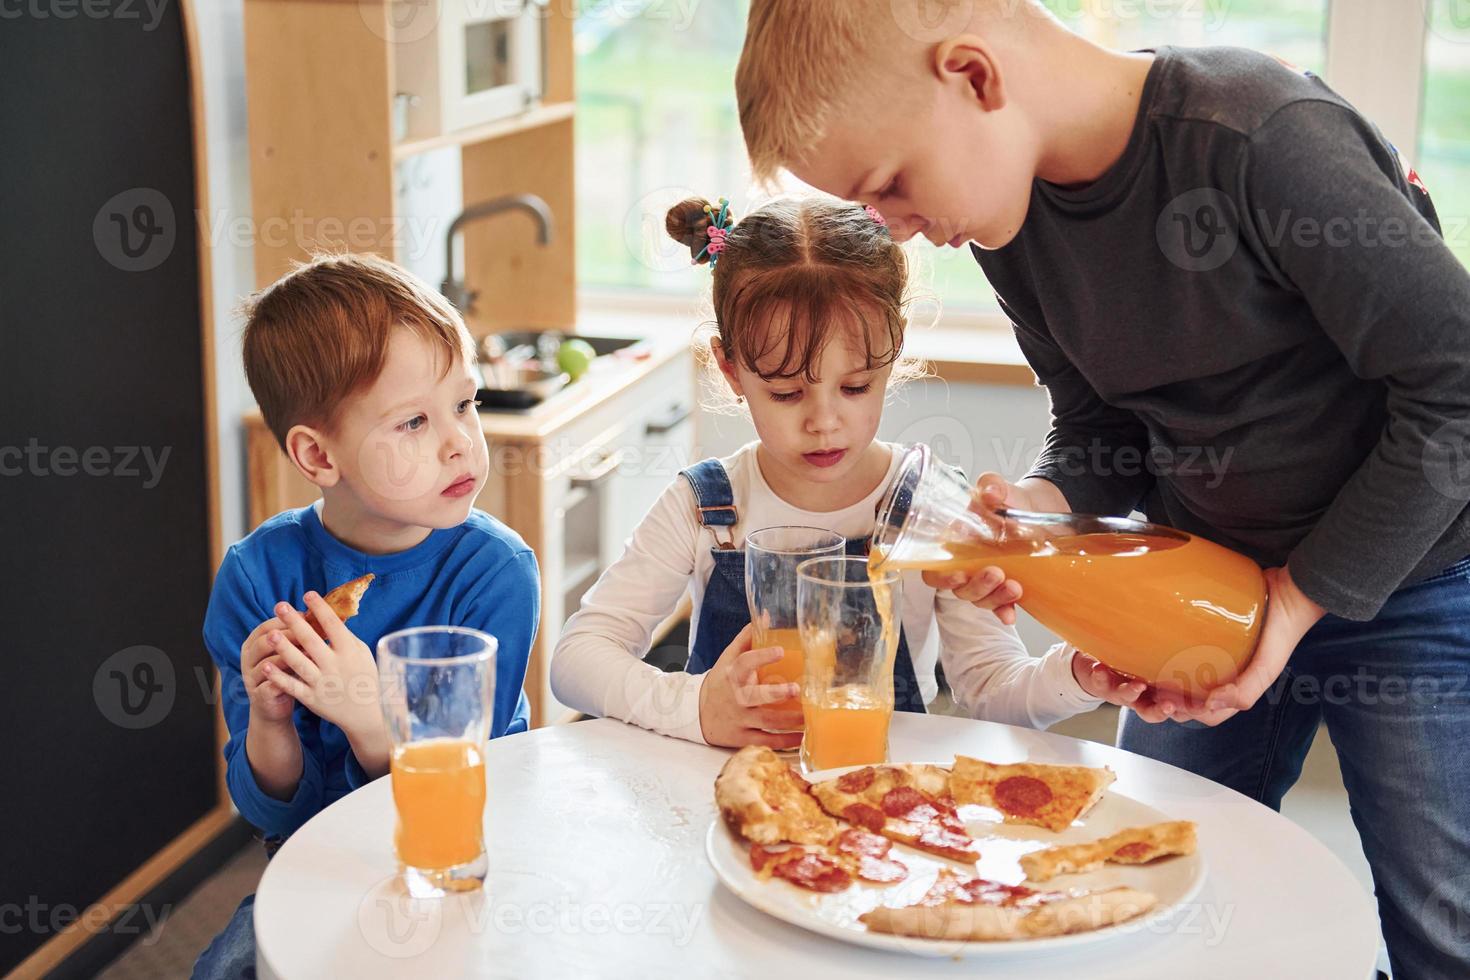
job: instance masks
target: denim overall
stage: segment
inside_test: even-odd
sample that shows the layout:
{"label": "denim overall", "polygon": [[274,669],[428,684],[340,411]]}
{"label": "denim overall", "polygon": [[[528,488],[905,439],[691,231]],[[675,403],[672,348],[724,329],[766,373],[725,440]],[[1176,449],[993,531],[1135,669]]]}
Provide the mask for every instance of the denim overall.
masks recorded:
{"label": "denim overall", "polygon": [[[696,497],[700,522],[714,534],[718,546],[711,549],[714,566],[705,589],[699,615],[699,623],[687,669],[692,675],[708,671],[736,636],[750,621],[745,585],[745,552],[733,547],[733,529],[739,519],[727,473],[718,459],[707,459],[680,473],[690,482]],[[901,629],[894,672],[895,709],[921,713],[926,711],[904,634]],[[847,540],[848,555],[866,556],[868,548],[868,538]],[[726,541],[720,543],[720,528],[725,528]]]}

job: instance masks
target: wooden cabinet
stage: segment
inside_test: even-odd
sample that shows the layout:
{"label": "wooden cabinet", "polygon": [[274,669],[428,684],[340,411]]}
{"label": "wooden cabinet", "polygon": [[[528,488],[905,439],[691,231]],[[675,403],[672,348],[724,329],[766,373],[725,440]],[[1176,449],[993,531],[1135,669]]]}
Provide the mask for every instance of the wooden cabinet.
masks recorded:
{"label": "wooden cabinet", "polygon": [[[469,226],[464,233],[464,279],[481,294],[468,325],[477,337],[494,330],[531,327],[567,327],[575,321],[574,114],[572,25],[574,5],[558,3],[544,7],[546,93],[539,104],[522,115],[426,139],[394,140],[394,20],[404,13],[388,0],[245,0],[246,72],[256,283],[265,286],[316,251],[352,250],[398,259],[426,223],[438,248],[454,215],[403,215],[395,199],[395,163],[443,147],[459,147],[463,203],[475,202],[506,194],[533,193],[545,201],[557,222],[549,245],[538,244],[532,223],[522,218]],[[417,31],[434,4],[406,4]]]}

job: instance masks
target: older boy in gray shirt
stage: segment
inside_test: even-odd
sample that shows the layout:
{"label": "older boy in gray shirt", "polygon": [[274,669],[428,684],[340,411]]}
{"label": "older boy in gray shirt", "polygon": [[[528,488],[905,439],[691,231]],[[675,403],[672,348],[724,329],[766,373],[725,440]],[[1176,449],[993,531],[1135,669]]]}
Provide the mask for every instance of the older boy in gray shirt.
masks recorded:
{"label": "older boy in gray shirt", "polygon": [[[1373,877],[1395,975],[1418,978],[1470,976],[1470,792],[1470,463],[1470,277],[1443,242],[1427,191],[1375,128],[1318,79],[1259,54],[1231,49],[1109,52],[1069,32],[1030,0],[959,0],[916,5],[878,0],[754,0],[736,87],[746,139],[758,177],[786,167],[813,186],[876,206],[898,239],[921,234],[939,246],[971,244],[1052,404],[1053,428],[1031,474],[1012,486],[989,476],[994,501],[1030,509],[1125,514],[1133,510],[1247,553],[1266,568],[1271,597],[1260,642],[1249,669],[1196,704],[1157,693],[1121,726],[1121,746],[1196,771],[1275,807],[1296,779],[1320,721],[1329,725]],[[1020,587],[978,574],[955,591],[1010,618]]]}

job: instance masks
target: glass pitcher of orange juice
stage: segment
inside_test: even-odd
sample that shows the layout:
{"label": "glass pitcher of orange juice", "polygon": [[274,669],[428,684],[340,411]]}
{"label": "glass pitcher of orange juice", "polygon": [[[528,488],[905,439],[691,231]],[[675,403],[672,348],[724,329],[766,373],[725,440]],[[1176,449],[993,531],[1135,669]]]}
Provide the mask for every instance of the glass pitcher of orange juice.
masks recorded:
{"label": "glass pitcher of orange juice", "polygon": [[870,561],[875,569],[975,570],[994,566],[1022,585],[1021,607],[1072,645],[1122,673],[1194,697],[1235,677],[1253,654],[1264,617],[1267,596],[1264,576],[1253,560],[1204,539],[1167,527],[1129,519],[985,508],[976,490],[955,470],[933,459],[927,446],[918,445],[907,452],[898,475],[879,507]]}
{"label": "glass pitcher of orange juice", "polygon": [[391,742],[390,773],[397,818],[394,845],[410,895],[430,898],[480,888],[488,870],[483,830],[486,783],[484,752],[492,720],[497,639],[476,630],[456,627],[418,627],[382,636],[378,645],[381,706]]}

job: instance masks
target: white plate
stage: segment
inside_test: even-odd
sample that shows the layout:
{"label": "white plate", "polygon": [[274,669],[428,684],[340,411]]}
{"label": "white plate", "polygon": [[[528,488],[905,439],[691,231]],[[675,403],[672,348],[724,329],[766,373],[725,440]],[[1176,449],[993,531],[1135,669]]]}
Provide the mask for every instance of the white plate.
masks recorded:
{"label": "white plate", "polygon": [[[739,898],[763,912],[810,931],[858,945],[929,956],[1009,956],[1045,952],[1097,943],[1160,925],[1196,897],[1205,882],[1206,864],[1201,852],[1138,866],[1107,865],[1092,873],[1061,875],[1035,887],[1048,890],[1099,889],[1126,885],[1154,894],[1159,902],[1147,915],[1104,929],[1056,937],[998,942],[963,942],[905,937],[868,931],[857,917],[881,904],[904,904],[925,894],[942,866],[1011,885],[1026,881],[1018,861],[1022,854],[1057,844],[1084,843],[1127,828],[1171,820],[1165,813],[1110,790],[1089,812],[1063,832],[1055,834],[1040,827],[1002,824],[998,811],[973,805],[959,808],[967,829],[980,843],[981,859],[973,867],[927,855],[897,842],[891,853],[911,870],[907,879],[891,886],[855,883],[843,892],[819,895],[777,878],[761,881],[749,863],[749,844],[736,836],[717,815],[707,834],[706,851],[718,878]],[[809,782],[821,782],[860,767],[849,767],[809,774]]]}

